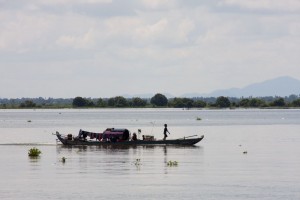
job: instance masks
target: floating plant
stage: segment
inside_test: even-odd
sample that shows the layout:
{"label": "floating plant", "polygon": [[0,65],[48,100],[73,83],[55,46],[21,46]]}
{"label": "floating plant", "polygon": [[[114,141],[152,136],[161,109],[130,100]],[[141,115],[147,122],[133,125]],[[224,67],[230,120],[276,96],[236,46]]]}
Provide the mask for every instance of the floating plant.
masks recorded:
{"label": "floating plant", "polygon": [[29,157],[36,158],[37,157],[42,153],[38,148],[34,147],[30,149],[29,148],[28,155]]}
{"label": "floating plant", "polygon": [[178,162],[176,161],[168,161],[167,164],[167,166],[178,166]]}

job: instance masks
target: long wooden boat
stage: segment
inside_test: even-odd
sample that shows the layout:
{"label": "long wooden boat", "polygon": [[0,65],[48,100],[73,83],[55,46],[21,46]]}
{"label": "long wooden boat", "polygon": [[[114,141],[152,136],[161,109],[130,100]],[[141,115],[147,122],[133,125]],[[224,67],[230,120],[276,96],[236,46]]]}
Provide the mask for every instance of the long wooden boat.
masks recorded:
{"label": "long wooden boat", "polygon": [[[137,139],[133,140],[129,136],[129,131],[126,129],[108,129],[102,133],[94,133],[80,130],[79,135],[73,138],[73,135],[69,134],[65,136],[56,131],[56,135],[58,139],[63,145],[72,146],[83,145],[92,146],[111,145],[115,146],[116,145],[133,145],[131,146],[138,145],[183,145],[187,146],[189,145],[193,145],[201,141],[204,137],[203,135],[199,137],[195,135],[182,138],[178,139],[156,140],[152,137],[147,137],[142,140]],[[87,135],[88,136],[93,139],[86,139]]]}

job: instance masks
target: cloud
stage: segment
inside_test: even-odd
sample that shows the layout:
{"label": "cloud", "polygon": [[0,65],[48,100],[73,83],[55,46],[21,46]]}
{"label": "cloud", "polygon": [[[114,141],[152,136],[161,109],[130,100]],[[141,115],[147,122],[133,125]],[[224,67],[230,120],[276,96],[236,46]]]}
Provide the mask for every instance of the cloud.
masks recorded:
{"label": "cloud", "polygon": [[283,0],[285,1],[279,0],[251,0],[247,1],[243,0],[224,0],[220,2],[220,5],[225,5],[236,6],[253,10],[265,10],[284,11],[299,11],[300,9],[300,1],[298,0]]}
{"label": "cloud", "polygon": [[20,52],[29,50],[29,52],[32,47],[36,47],[40,44],[44,42],[48,42],[43,39],[43,35],[49,27],[48,19],[43,18],[39,18],[33,15],[27,14],[20,12],[15,13],[7,12],[2,12],[0,15],[1,22],[0,23],[2,29],[0,33],[0,51],[11,51]]}
{"label": "cloud", "polygon": [[172,8],[176,6],[177,5],[177,1],[171,0],[141,0],[142,3],[145,8],[155,9],[168,8]]}
{"label": "cloud", "polygon": [[[285,74],[300,74],[298,67],[299,59],[299,45],[300,25],[299,16],[296,11],[299,4],[295,1],[290,1],[285,5],[279,1],[274,0],[274,5],[268,0],[254,1],[222,0],[203,1],[189,0],[140,1],[136,0],[127,1],[115,0],[110,1],[56,0],[39,1],[35,0],[21,1],[1,1],[0,2],[0,69],[8,74],[0,74],[1,85],[22,85],[22,83],[12,83],[19,80],[32,89],[23,94],[21,89],[15,89],[15,95],[27,96],[45,92],[34,86],[40,82],[48,86],[50,91],[55,91],[59,85],[64,85],[59,94],[63,95],[63,91],[69,91],[68,96],[77,96],[76,89],[84,91],[87,96],[103,96],[119,95],[123,93],[137,93],[154,92],[159,89],[177,95],[188,92],[208,92],[214,89],[243,86],[247,84]],[[110,83],[110,87],[98,89],[100,83]],[[278,12],[281,5],[284,13]],[[33,76],[38,78],[31,80]]]}
{"label": "cloud", "polygon": [[[41,1],[37,0],[30,0],[28,1],[32,4],[39,5],[59,5],[59,6],[63,5],[67,5],[86,4],[110,4],[114,1],[112,0],[45,0]],[[18,3],[22,4],[21,2]]]}
{"label": "cloud", "polygon": [[71,47],[77,49],[90,49],[93,45],[95,42],[95,33],[92,29],[90,30],[89,30],[81,36],[77,36],[65,35],[61,36],[56,40],[56,44],[59,46],[66,46]]}

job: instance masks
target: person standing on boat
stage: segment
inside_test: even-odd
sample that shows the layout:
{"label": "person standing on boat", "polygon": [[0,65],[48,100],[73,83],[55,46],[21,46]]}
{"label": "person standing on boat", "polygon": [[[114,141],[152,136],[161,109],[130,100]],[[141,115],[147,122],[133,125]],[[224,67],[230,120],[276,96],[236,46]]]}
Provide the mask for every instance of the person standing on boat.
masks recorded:
{"label": "person standing on boat", "polygon": [[167,124],[164,124],[164,128],[165,126],[164,131],[164,136],[163,140],[166,140],[167,136],[168,138],[167,133],[171,134],[170,133],[167,128]]}
{"label": "person standing on boat", "polygon": [[137,141],[137,137],[136,133],[133,133],[132,140],[133,141]]}

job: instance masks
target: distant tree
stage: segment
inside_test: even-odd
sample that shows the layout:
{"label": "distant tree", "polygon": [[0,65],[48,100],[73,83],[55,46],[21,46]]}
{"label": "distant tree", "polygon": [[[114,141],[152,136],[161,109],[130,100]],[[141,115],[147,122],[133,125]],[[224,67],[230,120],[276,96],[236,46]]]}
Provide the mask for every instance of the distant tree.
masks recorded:
{"label": "distant tree", "polygon": [[257,98],[252,98],[251,100],[250,98],[249,105],[251,107],[261,107],[265,106],[266,102],[265,104],[265,101]]}
{"label": "distant tree", "polygon": [[194,100],[193,107],[199,108],[203,108],[206,107],[207,103],[204,101],[200,100],[196,100],[195,102]]}
{"label": "distant tree", "polygon": [[292,106],[296,107],[300,107],[300,99],[297,99],[292,102]]}
{"label": "distant tree", "polygon": [[74,99],[72,103],[73,107],[82,107],[87,106],[87,102],[88,104],[87,100],[81,97],[78,97],[74,98]]}
{"label": "distant tree", "polygon": [[285,98],[285,101],[288,102],[292,102],[298,99],[298,96],[294,94],[291,95]]}
{"label": "distant tree", "polygon": [[105,101],[101,98],[100,97],[97,101],[96,105],[98,106],[96,107],[106,107],[107,105],[106,101]]}
{"label": "distant tree", "polygon": [[183,98],[177,98],[177,97],[169,101],[169,105],[170,107],[179,108],[183,108],[184,107],[184,103],[182,99]]}
{"label": "distant tree", "polygon": [[242,107],[249,107],[249,104],[250,100],[246,98],[247,99],[243,99],[239,102],[239,106]]}
{"label": "distant tree", "polygon": [[189,98],[176,98],[178,97],[175,98],[169,102],[169,104],[171,107],[180,108],[189,108],[193,107],[194,100]]}
{"label": "distant tree", "polygon": [[122,96],[119,96],[115,97],[115,107],[124,107],[128,106],[128,103],[126,99]]}
{"label": "distant tree", "polygon": [[131,106],[134,107],[145,107],[147,103],[146,100],[144,100],[138,97],[135,97],[131,99]]}
{"label": "distant tree", "polygon": [[279,98],[275,100],[270,104],[273,106],[281,107],[285,106],[285,102],[283,98]]}
{"label": "distant tree", "polygon": [[193,106],[194,100],[189,98],[183,98],[182,100],[184,104],[184,107],[189,108],[191,108]]}
{"label": "distant tree", "polygon": [[36,107],[36,104],[32,102],[34,101],[29,100],[26,100],[23,104],[22,102],[19,107],[24,108],[31,108]]}
{"label": "distant tree", "polygon": [[109,98],[108,101],[108,106],[113,107],[115,106],[115,98],[113,97],[111,98]]}
{"label": "distant tree", "polygon": [[234,107],[238,107],[238,104],[235,102],[231,102],[231,106]]}
{"label": "distant tree", "polygon": [[95,103],[91,100],[86,99],[86,106],[91,107],[95,107]]}
{"label": "distant tree", "polygon": [[167,106],[168,102],[168,99],[166,98],[167,97],[159,93],[158,93],[152,97],[150,101],[150,103],[156,106]]}
{"label": "distant tree", "polygon": [[215,103],[217,107],[224,108],[230,107],[230,103],[231,104],[229,99],[227,97],[221,96],[217,98],[216,103]]}

